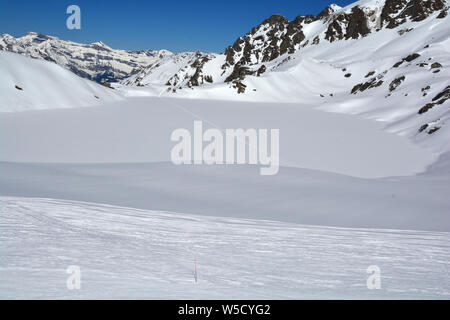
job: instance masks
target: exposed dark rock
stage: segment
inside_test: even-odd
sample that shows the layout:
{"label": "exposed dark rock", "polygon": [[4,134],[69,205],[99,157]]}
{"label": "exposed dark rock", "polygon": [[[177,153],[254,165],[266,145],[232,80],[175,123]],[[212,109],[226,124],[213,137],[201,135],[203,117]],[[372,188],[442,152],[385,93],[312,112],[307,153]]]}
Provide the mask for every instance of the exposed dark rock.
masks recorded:
{"label": "exposed dark rock", "polygon": [[450,86],[447,86],[444,90],[434,97],[432,100],[434,102],[438,100],[443,101],[438,104],[441,104],[450,98]]}
{"label": "exposed dark rock", "polygon": [[313,45],[318,45],[320,41],[320,40],[319,36],[316,36],[313,40]]}
{"label": "exposed dark rock", "polygon": [[335,12],[331,5],[329,5],[321,12],[317,15],[317,19],[325,19],[329,17]]}
{"label": "exposed dark rock", "polygon": [[418,133],[420,133],[426,130],[429,126],[428,124],[425,124],[421,126],[418,131],[420,132]]}
{"label": "exposed dark rock", "polygon": [[448,8],[444,9],[443,9],[437,17],[439,19],[445,18],[446,17],[448,13],[447,14]]}
{"label": "exposed dark rock", "polygon": [[367,78],[375,74],[375,71],[372,71],[368,73],[365,77],[366,78]]}
{"label": "exposed dark rock", "polygon": [[436,62],[432,64],[430,68],[432,69],[437,68],[442,68],[442,65],[440,63]]}
{"label": "exposed dark rock", "polygon": [[264,73],[266,72],[266,68],[265,65],[263,65],[258,69],[257,74],[257,76],[259,76]]}
{"label": "exposed dark rock", "polygon": [[402,13],[403,16],[411,18],[412,21],[416,22],[421,21],[425,19],[432,13],[443,9],[446,3],[442,0],[430,0],[426,1],[420,0],[411,0],[408,5]]}
{"label": "exposed dark rock", "polygon": [[418,114],[423,114],[427,112],[435,106],[435,104],[433,103],[429,103],[427,104],[419,110]]}
{"label": "exposed dark rock", "polygon": [[370,33],[370,30],[368,26],[368,19],[365,14],[363,10],[357,6],[355,6],[350,13],[341,13],[333,17],[332,21],[329,22],[328,27],[325,33],[325,39],[331,42],[338,40],[347,39],[357,39],[361,36],[364,36]]}
{"label": "exposed dark rock", "polygon": [[[171,86],[177,86],[183,83],[190,88],[202,85],[206,82],[212,82],[213,80],[210,75],[204,74],[203,70],[204,66],[207,62],[211,60],[211,56],[200,52],[196,52],[195,54],[189,57],[189,64],[182,68],[174,75],[167,81],[166,85]],[[187,75],[192,73],[192,69],[194,70],[193,76]]]}
{"label": "exposed dark rock", "polygon": [[416,53],[414,53],[410,55],[403,59],[404,61],[409,62],[410,62],[420,57],[420,54]]}
{"label": "exposed dark rock", "polygon": [[421,114],[423,114],[427,112],[435,106],[444,104],[449,98],[450,100],[450,86],[447,86],[447,87],[433,98],[431,103],[426,104],[425,106],[420,109],[418,113]]}
{"label": "exposed dark rock", "polygon": [[15,84],[15,88],[20,91],[22,91],[24,90],[20,87],[16,85]]}
{"label": "exposed dark rock", "polygon": [[369,30],[367,18],[362,10],[358,6],[352,7],[352,11],[349,18],[346,33],[346,39],[353,38],[351,39],[356,39],[360,36],[364,36],[370,33],[370,28]]}
{"label": "exposed dark rock", "polygon": [[392,29],[410,20],[415,22],[425,20],[431,13],[444,9],[444,0],[430,0],[426,1],[418,0],[386,0],[385,4],[382,10],[381,19],[382,26]]}
{"label": "exposed dark rock", "polygon": [[197,54],[197,58],[191,66],[191,67],[196,69],[196,70],[193,76],[188,80],[187,85],[190,87],[194,86],[198,86],[204,83],[205,81],[205,77],[209,77],[207,78],[211,80],[212,83],[212,77],[203,75],[203,68],[206,62],[208,62],[210,59],[207,57],[198,52]]}
{"label": "exposed dark rock", "polygon": [[404,60],[400,61],[394,64],[393,67],[393,68],[397,68],[398,67],[402,64],[403,64],[404,61],[402,61]]}
{"label": "exposed dark rock", "polygon": [[428,86],[425,87],[420,90],[424,93],[423,94],[424,97],[427,96],[428,93],[426,92],[432,88],[428,85]]}
{"label": "exposed dark rock", "polygon": [[402,10],[407,3],[409,1],[405,0],[386,0],[381,15],[381,20],[382,26],[386,26],[386,27],[391,29],[396,27],[401,24],[401,22],[398,18],[397,20],[396,17]]}
{"label": "exposed dark rock", "polygon": [[[342,17],[345,17],[342,15],[337,18],[336,18],[329,24],[326,32],[325,33],[325,39],[329,41],[329,42],[333,42],[336,40],[342,40],[344,37],[343,30],[340,24],[341,21],[342,23]],[[317,36],[312,43],[314,44],[318,44],[319,43],[319,39]],[[316,43],[316,39],[317,39],[317,43]]]}
{"label": "exposed dark rock", "polygon": [[409,32],[413,30],[413,28],[409,28],[407,29],[403,29],[398,31],[398,34],[401,35],[402,35]]}
{"label": "exposed dark rock", "polygon": [[351,94],[355,94],[359,91],[360,92],[364,92],[365,90],[378,87],[382,85],[384,81],[376,78],[372,78],[370,81],[363,83],[358,84],[354,86],[351,92]]}
{"label": "exposed dark rock", "polygon": [[102,84],[102,85],[108,88],[113,89],[115,88],[113,87],[112,87],[111,83],[107,82],[100,83]]}
{"label": "exposed dark rock", "polygon": [[352,76],[352,74],[350,73],[348,73],[344,75],[346,76],[344,77],[348,78]]}
{"label": "exposed dark rock", "polygon": [[414,53],[404,58],[400,61],[394,64],[393,67],[394,68],[396,68],[403,64],[405,62],[410,62],[420,57],[421,55],[417,53]]}
{"label": "exposed dark rock", "polygon": [[246,88],[247,86],[240,81],[233,81],[232,84],[233,84],[233,88],[237,89],[237,93],[240,94],[245,93]]}
{"label": "exposed dark rock", "polygon": [[435,127],[431,129],[428,131],[428,134],[431,135],[435,133],[441,129],[441,127]]}
{"label": "exposed dark rock", "polygon": [[[307,21],[313,21],[315,17],[305,16],[299,16],[290,23],[285,17],[278,15],[274,15],[265,20],[258,26],[252,29],[251,32],[236,40],[234,44],[225,50],[226,62],[221,68],[225,70],[229,68],[233,68],[231,74],[227,77],[226,82],[230,82],[238,79],[242,80],[246,75],[260,75],[265,71],[265,67],[253,72],[251,66],[262,62],[269,62],[285,54],[292,54],[305,38],[302,29],[302,23],[307,23]],[[264,31],[266,36],[254,36],[260,29]]]}
{"label": "exposed dark rock", "polygon": [[395,79],[390,83],[389,88],[390,92],[394,91],[405,79],[405,76],[400,76],[402,77],[399,77]]}

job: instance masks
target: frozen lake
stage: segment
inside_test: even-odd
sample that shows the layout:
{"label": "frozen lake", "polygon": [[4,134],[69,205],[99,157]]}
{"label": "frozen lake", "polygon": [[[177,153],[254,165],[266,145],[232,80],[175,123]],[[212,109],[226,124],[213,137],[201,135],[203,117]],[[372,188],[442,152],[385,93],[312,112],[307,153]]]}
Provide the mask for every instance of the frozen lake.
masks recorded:
{"label": "frozen lake", "polygon": [[411,175],[422,171],[436,159],[435,155],[413,144],[406,138],[383,131],[383,124],[356,116],[332,113],[316,110],[307,105],[295,104],[260,103],[179,99],[146,97],[142,98],[128,98],[127,100],[98,107],[38,111],[0,114],[0,161],[19,162],[67,162],[72,163],[81,162],[108,163],[155,162],[170,161],[170,153],[175,143],[170,141],[172,131],[181,127],[193,131],[193,120],[203,120],[205,128],[212,127],[220,129],[280,129],[280,166],[312,169],[365,178]]}

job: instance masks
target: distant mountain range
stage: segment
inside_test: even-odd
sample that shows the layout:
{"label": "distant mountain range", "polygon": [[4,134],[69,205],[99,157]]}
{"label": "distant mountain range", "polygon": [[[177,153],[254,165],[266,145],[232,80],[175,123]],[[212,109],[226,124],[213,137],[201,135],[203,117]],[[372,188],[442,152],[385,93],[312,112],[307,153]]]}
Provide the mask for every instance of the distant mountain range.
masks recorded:
{"label": "distant mountain range", "polygon": [[169,51],[165,50],[156,51],[152,50],[135,51],[115,50],[109,47],[100,41],[92,44],[81,44],[69,41],[61,40],[55,37],[40,34],[33,32],[29,32],[25,36],[17,38],[11,36],[7,34],[0,36],[0,50],[8,51],[17,53],[34,58],[42,59],[56,63],[82,77],[98,82],[114,82],[125,78],[144,67],[164,57],[173,54]]}

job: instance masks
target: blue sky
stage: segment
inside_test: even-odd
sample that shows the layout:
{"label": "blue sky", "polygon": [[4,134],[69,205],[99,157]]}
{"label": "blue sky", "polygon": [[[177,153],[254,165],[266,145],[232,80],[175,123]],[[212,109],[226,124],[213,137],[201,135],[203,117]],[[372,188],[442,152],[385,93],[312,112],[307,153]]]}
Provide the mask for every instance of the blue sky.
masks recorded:
{"label": "blue sky", "polygon": [[[0,34],[7,33],[18,37],[30,31],[56,36],[62,39],[85,43],[95,42],[100,40],[112,47],[132,50],[145,49],[167,49],[173,51],[188,51],[221,52],[238,37],[245,34],[272,14],[281,14],[291,20],[300,14],[317,14],[332,2],[342,6],[354,2],[354,0],[316,0],[312,1],[270,0],[228,0],[224,1],[206,0],[188,1],[164,0],[156,1],[134,0],[120,1],[108,0],[49,0],[45,1],[29,0],[0,0]],[[81,30],[67,30],[66,25],[66,8],[73,3],[81,7]]]}

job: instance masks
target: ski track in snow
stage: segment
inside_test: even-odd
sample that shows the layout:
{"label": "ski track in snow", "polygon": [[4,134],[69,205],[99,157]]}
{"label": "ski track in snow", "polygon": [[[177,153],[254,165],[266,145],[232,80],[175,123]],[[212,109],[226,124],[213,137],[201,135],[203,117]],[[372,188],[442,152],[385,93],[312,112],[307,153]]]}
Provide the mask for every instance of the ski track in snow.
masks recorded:
{"label": "ski track in snow", "polygon": [[[449,233],[409,231],[327,228],[276,222],[176,214],[60,200],[1,197],[0,239],[2,251],[0,263],[0,298],[101,298],[235,299],[240,298],[277,299],[288,298],[367,298],[380,299],[429,298],[446,299],[450,298],[449,266],[450,262]],[[71,265],[81,266],[81,290],[66,289],[67,269]],[[377,265],[381,270],[381,290],[367,290],[367,267]],[[198,284],[193,281],[194,260],[198,261]]]}

